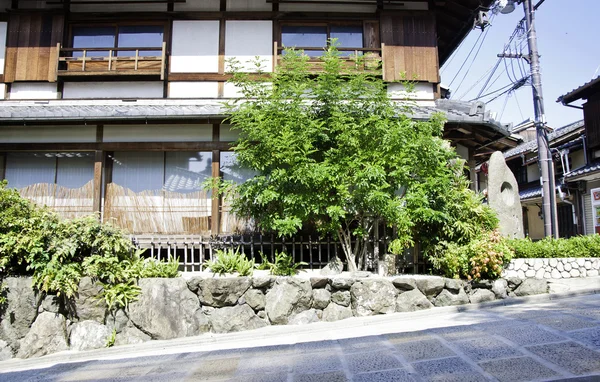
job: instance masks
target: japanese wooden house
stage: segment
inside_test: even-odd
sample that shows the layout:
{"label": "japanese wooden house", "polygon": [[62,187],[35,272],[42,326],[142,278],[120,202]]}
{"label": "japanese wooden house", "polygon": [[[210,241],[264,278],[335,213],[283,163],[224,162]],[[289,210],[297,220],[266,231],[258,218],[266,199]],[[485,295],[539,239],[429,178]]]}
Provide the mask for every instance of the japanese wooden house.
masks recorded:
{"label": "japanese wooden house", "polygon": [[342,51],[371,53],[382,59],[382,74],[392,98],[403,100],[407,96],[399,82],[401,72],[417,79],[413,118],[425,119],[438,110],[447,113],[446,135],[472,168],[494,150],[515,146],[507,127],[494,120],[483,104],[452,101],[441,98],[439,69],[471,30],[475,19],[492,4],[493,0],[59,0],[0,0],[0,177],[28,198],[56,209],[61,215],[72,217],[99,211],[105,219],[113,219],[135,236],[232,234],[245,224],[228,212],[227,201],[212,199],[210,192],[200,187],[203,180],[214,175],[241,182],[252,174],[237,166],[231,144],[237,137],[223,121],[222,100],[237,96],[236,89],[227,82],[226,61],[233,56],[243,61],[259,55],[271,71],[276,66],[283,46],[298,46],[316,58],[331,38],[337,38]]}

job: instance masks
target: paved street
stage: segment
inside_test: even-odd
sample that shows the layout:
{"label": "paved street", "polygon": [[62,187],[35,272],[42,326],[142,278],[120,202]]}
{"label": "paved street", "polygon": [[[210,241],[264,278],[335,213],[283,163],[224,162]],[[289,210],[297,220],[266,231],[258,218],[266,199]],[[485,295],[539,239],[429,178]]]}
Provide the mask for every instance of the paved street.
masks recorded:
{"label": "paved street", "polygon": [[558,299],[536,298],[515,305],[486,307],[473,309],[439,308],[420,312],[351,319],[333,323],[322,323],[291,327],[269,327],[251,332],[204,336],[168,341],[157,341],[140,345],[76,353],[70,352],[50,356],[35,360],[14,360],[0,363],[0,381],[235,381],[239,382],[318,381],[461,381],[518,381],[574,379],[578,381],[600,381],[600,294]]}

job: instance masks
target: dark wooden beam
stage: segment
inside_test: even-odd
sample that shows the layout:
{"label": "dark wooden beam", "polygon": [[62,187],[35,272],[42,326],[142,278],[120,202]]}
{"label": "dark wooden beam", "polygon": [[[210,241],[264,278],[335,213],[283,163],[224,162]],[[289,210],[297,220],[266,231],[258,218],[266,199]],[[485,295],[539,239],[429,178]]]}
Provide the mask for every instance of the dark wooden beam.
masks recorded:
{"label": "dark wooden beam", "polygon": [[231,143],[227,142],[109,142],[95,143],[88,142],[84,143],[0,143],[0,151],[4,152],[19,151],[117,151],[194,151],[231,150]]}

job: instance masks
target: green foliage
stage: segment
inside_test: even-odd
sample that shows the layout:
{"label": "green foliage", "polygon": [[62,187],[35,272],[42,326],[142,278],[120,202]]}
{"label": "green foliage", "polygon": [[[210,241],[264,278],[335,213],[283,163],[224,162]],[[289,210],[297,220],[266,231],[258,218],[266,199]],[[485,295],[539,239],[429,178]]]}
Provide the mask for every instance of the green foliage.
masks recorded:
{"label": "green foliage", "polygon": [[122,308],[127,308],[130,303],[138,299],[141,292],[141,288],[135,284],[135,280],[129,280],[129,281],[111,284],[103,284],[103,290],[98,298],[104,299],[110,311],[111,310],[116,310]]}
{"label": "green foliage", "polygon": [[223,250],[218,250],[215,259],[207,264],[208,267],[212,272],[220,275],[237,273],[241,276],[250,276],[255,266],[254,261],[246,258],[244,254],[239,252],[239,248],[234,251],[233,249]]}
{"label": "green foliage", "polygon": [[122,230],[109,224],[102,224],[95,215],[69,220],[62,220],[54,213],[45,208],[41,208],[23,198],[14,190],[7,188],[6,182],[1,182],[0,187],[0,275],[33,275],[33,285],[41,291],[67,298],[73,297],[77,292],[80,279],[84,276],[89,276],[105,284],[105,298],[109,306],[125,306],[139,294],[139,289],[134,283],[140,277],[176,277],[178,265],[175,258],[166,263],[140,257],[143,251],[136,251],[132,242]]}
{"label": "green foliage", "polygon": [[275,262],[270,262],[267,256],[266,256],[261,253],[261,264],[257,265],[257,269],[268,269],[272,275],[281,276],[291,276],[295,275],[300,271],[299,267],[302,266],[309,265],[304,262],[295,263],[292,256],[283,252],[279,252],[275,254]]}
{"label": "green foliage", "polygon": [[117,332],[116,333],[116,328],[113,328],[113,330],[109,336],[106,341],[106,345],[104,345],[108,348],[114,346],[116,340],[116,336]]}
{"label": "green foliage", "polygon": [[0,282],[0,312],[2,307],[7,301],[6,298],[6,285],[4,282]]}
{"label": "green foliage", "polygon": [[513,251],[507,244],[507,240],[502,238],[498,231],[493,231],[482,234],[468,242],[464,244],[459,244],[454,242],[445,244],[443,249],[437,249],[438,256],[430,257],[430,262],[435,269],[447,277],[456,278],[464,278],[477,280],[484,279],[496,279],[500,277],[504,267],[513,257]]}
{"label": "green foliage", "polygon": [[524,239],[517,239],[509,240],[508,244],[515,253],[515,258],[548,258],[581,257],[600,257],[600,235],[575,236],[567,239],[561,238],[558,239],[548,238],[533,242],[528,238]]}
{"label": "green foliage", "polygon": [[[230,63],[234,73],[232,82],[241,89],[242,98],[228,104],[229,121],[241,134],[234,148],[241,166],[256,171],[259,175],[238,186],[223,181],[216,188],[222,193],[236,193],[233,208],[237,214],[252,217],[263,230],[277,232],[281,235],[292,235],[305,226],[315,227],[320,233],[337,235],[348,261],[349,271],[361,266],[367,249],[366,240],[377,221],[384,221],[398,232],[396,249],[406,248],[422,236],[420,229],[426,228],[433,241],[480,232],[477,218],[487,219],[489,211],[480,206],[474,216],[466,214],[470,221],[463,222],[465,204],[475,200],[471,191],[447,189],[457,186],[455,171],[456,152],[442,139],[444,117],[436,114],[430,121],[416,121],[409,117],[410,109],[389,99],[385,83],[374,72],[357,70],[362,65],[349,65],[332,44],[322,55],[322,70],[315,73],[309,70],[308,57],[301,52],[291,49],[286,50],[275,73],[264,75],[264,82],[258,81],[256,76],[243,73],[235,62]],[[455,193],[450,201],[443,200],[446,193]]]}

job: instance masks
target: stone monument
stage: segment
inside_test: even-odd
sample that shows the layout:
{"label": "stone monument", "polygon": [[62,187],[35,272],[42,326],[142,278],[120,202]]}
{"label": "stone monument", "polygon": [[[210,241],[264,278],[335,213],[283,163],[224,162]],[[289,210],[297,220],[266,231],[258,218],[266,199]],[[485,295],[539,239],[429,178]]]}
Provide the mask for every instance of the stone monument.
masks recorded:
{"label": "stone monument", "polygon": [[488,174],[488,182],[487,195],[489,206],[496,212],[499,219],[499,227],[500,233],[504,236],[512,238],[523,238],[523,219],[518,186],[517,182],[512,172],[506,164],[503,154],[497,151],[493,153],[489,161]]}

